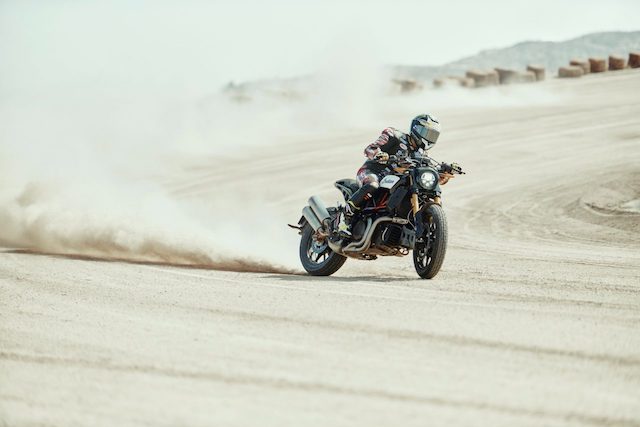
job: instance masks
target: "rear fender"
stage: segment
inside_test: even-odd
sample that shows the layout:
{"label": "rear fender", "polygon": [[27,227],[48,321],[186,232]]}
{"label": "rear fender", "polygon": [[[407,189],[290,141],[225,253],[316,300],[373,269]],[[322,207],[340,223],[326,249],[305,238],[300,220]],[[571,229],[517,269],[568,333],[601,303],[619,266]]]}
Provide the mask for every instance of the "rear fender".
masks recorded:
{"label": "rear fender", "polygon": [[353,193],[350,188],[337,182],[334,185],[341,193],[345,201],[349,200],[353,194]]}
{"label": "rear fender", "polygon": [[340,191],[343,196],[344,200],[347,201],[353,196],[354,192],[358,190],[359,186],[358,186],[356,181],[352,179],[347,178],[336,181],[333,185]]}
{"label": "rear fender", "polygon": [[291,228],[296,229],[298,230],[298,234],[302,234],[302,230],[308,223],[305,217],[303,216],[302,215],[297,224],[297,225],[290,224],[286,224]]}

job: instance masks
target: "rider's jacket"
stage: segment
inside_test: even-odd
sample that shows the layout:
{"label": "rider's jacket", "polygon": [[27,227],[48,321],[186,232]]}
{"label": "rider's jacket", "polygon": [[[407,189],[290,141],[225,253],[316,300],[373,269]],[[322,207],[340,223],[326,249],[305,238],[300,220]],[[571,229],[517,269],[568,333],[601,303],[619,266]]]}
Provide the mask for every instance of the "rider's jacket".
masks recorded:
{"label": "rider's jacket", "polygon": [[[384,129],[378,139],[365,148],[364,153],[368,159],[362,167],[370,170],[375,173],[381,173],[387,166],[381,165],[374,160],[375,155],[382,150],[390,155],[394,155],[400,158],[409,156],[415,152],[408,140],[409,135],[391,127]],[[422,151],[420,148],[418,152]]]}
{"label": "rider's jacket", "polygon": [[[376,154],[381,151],[388,153],[390,155],[399,155],[406,154],[406,151],[411,149],[408,139],[408,135],[392,127],[388,127],[382,131],[381,135],[377,139],[377,140],[367,146],[364,151],[369,160],[373,160]],[[405,153],[399,153],[399,151],[403,151],[404,149]]]}

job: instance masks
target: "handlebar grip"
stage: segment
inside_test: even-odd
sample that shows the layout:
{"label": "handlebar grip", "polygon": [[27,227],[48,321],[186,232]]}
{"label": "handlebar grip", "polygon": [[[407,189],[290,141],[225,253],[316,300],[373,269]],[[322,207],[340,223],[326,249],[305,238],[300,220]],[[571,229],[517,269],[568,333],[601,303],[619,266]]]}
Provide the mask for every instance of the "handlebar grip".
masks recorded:
{"label": "handlebar grip", "polygon": [[461,174],[465,174],[465,173],[460,166],[456,163],[449,164],[443,163],[441,165],[441,169],[443,172],[450,173],[455,174],[453,173]]}
{"label": "handlebar grip", "polygon": [[461,166],[456,163],[452,163],[451,166],[452,170],[459,174],[465,174],[462,169]]}

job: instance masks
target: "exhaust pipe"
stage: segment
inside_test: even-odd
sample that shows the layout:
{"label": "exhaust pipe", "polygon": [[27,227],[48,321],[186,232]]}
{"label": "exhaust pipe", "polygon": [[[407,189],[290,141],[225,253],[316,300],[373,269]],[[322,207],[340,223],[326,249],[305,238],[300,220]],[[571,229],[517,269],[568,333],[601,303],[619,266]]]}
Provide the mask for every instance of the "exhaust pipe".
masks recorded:
{"label": "exhaust pipe", "polygon": [[312,196],[308,201],[308,203],[311,208],[313,212],[321,223],[330,218],[330,215],[324,204],[320,198],[316,196]]}
{"label": "exhaust pipe", "polygon": [[379,224],[383,222],[390,222],[403,225],[408,223],[409,221],[406,219],[394,217],[383,217],[376,219],[372,224],[369,218],[368,226],[363,236],[360,241],[351,243],[344,248],[342,252],[366,252],[371,245],[371,241],[374,233]]}
{"label": "exhaust pipe", "polygon": [[313,211],[310,206],[305,206],[302,211],[302,214],[309,224],[310,224],[314,231],[316,231],[321,228],[322,224],[321,222]]}

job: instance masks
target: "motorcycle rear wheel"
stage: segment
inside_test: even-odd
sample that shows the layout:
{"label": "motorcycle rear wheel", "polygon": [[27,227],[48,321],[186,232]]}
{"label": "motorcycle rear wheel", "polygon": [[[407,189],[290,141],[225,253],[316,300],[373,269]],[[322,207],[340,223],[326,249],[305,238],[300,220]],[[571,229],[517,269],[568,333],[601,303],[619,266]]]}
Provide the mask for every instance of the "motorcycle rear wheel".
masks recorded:
{"label": "motorcycle rear wheel", "polygon": [[302,231],[299,254],[303,267],[310,275],[317,276],[329,276],[339,270],[346,261],[346,257],[336,253],[330,248],[326,242],[318,242],[313,239],[315,233],[311,226],[306,224]]}
{"label": "motorcycle rear wheel", "polygon": [[447,247],[448,231],[446,217],[441,206],[436,204],[431,204],[425,210],[423,217],[425,221],[425,231],[422,241],[416,243],[413,253],[414,266],[417,273],[422,279],[430,279],[436,276],[442,266],[445,256]]}

